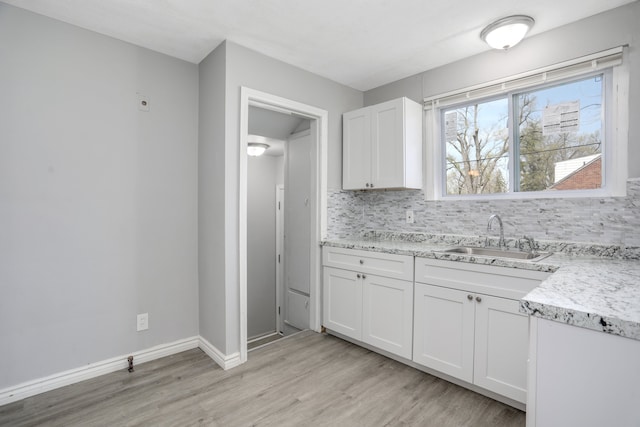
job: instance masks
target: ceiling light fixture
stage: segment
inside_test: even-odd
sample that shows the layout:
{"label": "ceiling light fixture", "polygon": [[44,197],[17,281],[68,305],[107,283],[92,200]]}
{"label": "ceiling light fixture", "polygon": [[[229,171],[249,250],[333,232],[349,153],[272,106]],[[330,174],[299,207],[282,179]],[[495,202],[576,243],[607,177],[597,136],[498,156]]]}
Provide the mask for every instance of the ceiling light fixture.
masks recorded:
{"label": "ceiling light fixture", "polygon": [[249,142],[247,148],[247,154],[250,156],[260,156],[269,148],[268,144],[261,143],[257,143]]}
{"label": "ceiling light fixture", "polygon": [[521,41],[533,25],[535,21],[530,16],[522,15],[514,15],[497,20],[483,29],[480,35],[481,39],[485,41],[491,48],[505,50],[511,48]]}

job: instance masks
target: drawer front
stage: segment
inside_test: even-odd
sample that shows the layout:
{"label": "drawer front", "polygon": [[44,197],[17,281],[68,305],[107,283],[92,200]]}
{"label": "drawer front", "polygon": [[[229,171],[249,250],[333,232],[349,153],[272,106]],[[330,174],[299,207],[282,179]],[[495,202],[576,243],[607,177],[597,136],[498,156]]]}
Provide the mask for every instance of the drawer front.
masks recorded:
{"label": "drawer front", "polygon": [[359,250],[330,247],[325,246],[323,249],[323,265],[326,266],[374,274],[386,277],[412,281],[413,277],[414,260],[413,256],[405,255],[388,254],[384,253]]}
{"label": "drawer front", "polygon": [[540,284],[551,273],[504,267],[500,267],[461,262],[437,260],[417,257],[415,261],[415,283],[424,283],[478,293],[512,299],[520,299]]}

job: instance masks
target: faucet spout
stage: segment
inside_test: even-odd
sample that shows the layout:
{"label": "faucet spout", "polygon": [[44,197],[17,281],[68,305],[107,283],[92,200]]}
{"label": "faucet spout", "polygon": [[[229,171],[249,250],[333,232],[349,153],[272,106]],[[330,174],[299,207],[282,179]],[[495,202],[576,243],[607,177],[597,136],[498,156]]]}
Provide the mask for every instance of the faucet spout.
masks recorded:
{"label": "faucet spout", "polygon": [[499,242],[498,244],[499,248],[504,249],[506,246],[504,236],[504,230],[503,223],[499,215],[495,214],[494,214],[489,217],[489,218],[487,226],[487,232],[490,232],[492,229],[492,224],[494,220],[497,220],[499,225],[499,229],[500,235]]}

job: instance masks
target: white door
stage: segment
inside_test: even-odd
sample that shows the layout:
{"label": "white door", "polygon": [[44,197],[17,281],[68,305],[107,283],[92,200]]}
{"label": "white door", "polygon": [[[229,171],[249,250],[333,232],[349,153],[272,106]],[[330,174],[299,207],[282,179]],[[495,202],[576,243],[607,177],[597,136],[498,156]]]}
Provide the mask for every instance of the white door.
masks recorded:
{"label": "white door", "polygon": [[323,270],[323,324],[326,328],[358,340],[362,340],[362,281],[361,274],[353,271],[326,267]]}
{"label": "white door", "polygon": [[285,195],[286,201],[284,222],[285,248],[285,321],[289,325],[299,329],[309,329],[309,299],[311,276],[311,267],[310,263],[312,234],[311,219],[311,189],[312,181],[311,174],[312,168],[311,137],[307,131],[306,135],[291,138],[286,145],[286,170]]}
{"label": "white door", "polygon": [[415,283],[414,336],[413,361],[420,364],[471,383],[473,379],[474,335],[474,305],[473,296],[462,291],[419,283]]}
{"label": "white door", "polygon": [[528,316],[519,312],[519,301],[477,294],[476,303],[475,360],[474,377],[474,383],[482,387],[526,404],[527,382],[528,334]]}
{"label": "white door", "polygon": [[370,108],[363,108],[358,110],[343,114],[343,189],[362,189],[367,188],[366,185],[371,183],[371,131]]}
{"label": "white door", "polygon": [[276,188],[276,267],[276,331],[283,333],[283,297],[284,283],[283,276],[284,254],[284,186],[279,184]]}
{"label": "white door", "polygon": [[412,350],[413,320],[413,282],[366,274],[363,277],[363,311],[362,341],[384,350],[411,360]]}
{"label": "white door", "polygon": [[371,129],[372,182],[379,188],[391,188],[404,186],[404,167],[405,151],[404,141],[403,98],[379,104],[371,107]]}

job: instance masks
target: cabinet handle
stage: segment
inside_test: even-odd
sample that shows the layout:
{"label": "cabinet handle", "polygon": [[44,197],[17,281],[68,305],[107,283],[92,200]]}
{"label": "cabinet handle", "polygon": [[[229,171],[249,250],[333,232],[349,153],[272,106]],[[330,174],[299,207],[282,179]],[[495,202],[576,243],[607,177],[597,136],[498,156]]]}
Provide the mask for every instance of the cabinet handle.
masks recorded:
{"label": "cabinet handle", "polygon": [[364,185],[368,188],[369,187],[369,183],[367,183]]}
{"label": "cabinet handle", "polygon": [[470,294],[468,294],[467,297],[467,299],[471,301],[472,299],[473,301],[473,296]]}
{"label": "cabinet handle", "polygon": [[371,182],[370,187],[373,188],[374,186],[373,182],[372,184]]}
{"label": "cabinet handle", "polygon": [[480,296],[476,296],[476,300],[479,304],[482,300]]}
{"label": "cabinet handle", "polygon": [[360,264],[364,264],[364,262],[361,258],[359,261]]}
{"label": "cabinet handle", "polygon": [[360,279],[361,278],[361,274],[357,274],[357,278]]}
{"label": "cabinet handle", "polygon": [[366,279],[366,277],[363,273],[362,278],[365,279]]}

